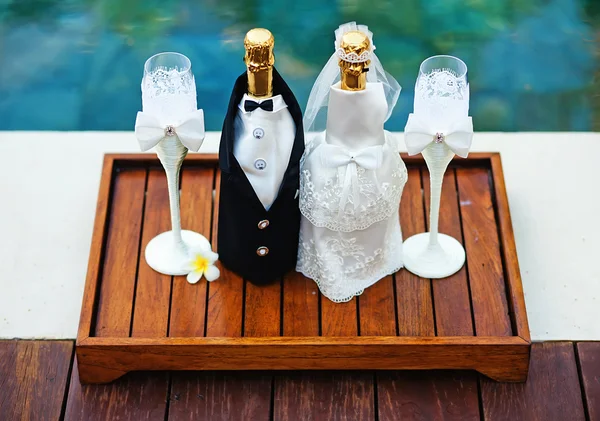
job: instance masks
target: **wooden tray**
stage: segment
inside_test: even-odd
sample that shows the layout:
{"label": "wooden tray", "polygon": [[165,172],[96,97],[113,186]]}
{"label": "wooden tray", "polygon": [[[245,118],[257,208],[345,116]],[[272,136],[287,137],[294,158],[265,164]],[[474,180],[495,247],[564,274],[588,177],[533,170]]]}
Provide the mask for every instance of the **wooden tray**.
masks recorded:
{"label": "wooden tray", "polygon": [[[422,279],[403,270],[378,282],[350,303],[335,304],[320,295],[314,282],[293,271],[277,284],[258,288],[221,266],[221,278],[209,285],[204,279],[192,286],[181,276],[172,277],[155,273],[146,263],[142,253],[150,239],[171,227],[165,174],[155,155],[148,154],[105,156],[76,349],[80,379],[84,383],[107,383],[133,370],[229,370],[408,369],[474,369],[499,381],[526,381],[529,363],[530,340],[521,281],[499,154],[473,153],[466,159],[455,159],[445,175],[440,216],[440,230],[464,242],[468,264],[454,276],[441,280]],[[182,227],[205,234],[216,248],[220,172],[216,155],[189,155],[184,162],[181,186]],[[429,178],[422,156],[403,157],[409,169],[409,179],[402,197],[401,218],[404,238],[427,229]]]}

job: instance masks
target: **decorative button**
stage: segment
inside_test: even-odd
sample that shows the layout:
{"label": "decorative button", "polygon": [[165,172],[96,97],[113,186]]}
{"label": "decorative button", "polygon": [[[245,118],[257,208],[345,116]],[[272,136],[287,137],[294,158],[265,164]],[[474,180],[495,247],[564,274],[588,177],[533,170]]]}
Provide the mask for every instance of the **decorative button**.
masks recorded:
{"label": "decorative button", "polygon": [[267,247],[263,246],[262,246],[258,248],[256,252],[258,256],[262,257],[266,256],[269,252],[269,250]]}
{"label": "decorative button", "polygon": [[434,135],[434,142],[436,143],[440,143],[444,142],[445,138],[445,135],[443,133],[439,133],[439,132]]}
{"label": "decorative button", "polygon": [[253,131],[253,135],[256,139],[260,139],[264,137],[264,130],[261,128],[255,128]]}
{"label": "decorative button", "polygon": [[260,158],[254,161],[254,165],[257,170],[263,170],[266,168],[267,164],[265,160]]}
{"label": "decorative button", "polygon": [[171,125],[167,125],[165,129],[165,135],[170,137],[175,135],[176,133],[175,127]]}
{"label": "decorative button", "polygon": [[258,224],[258,228],[262,230],[268,227],[270,223],[268,220],[261,220]]}

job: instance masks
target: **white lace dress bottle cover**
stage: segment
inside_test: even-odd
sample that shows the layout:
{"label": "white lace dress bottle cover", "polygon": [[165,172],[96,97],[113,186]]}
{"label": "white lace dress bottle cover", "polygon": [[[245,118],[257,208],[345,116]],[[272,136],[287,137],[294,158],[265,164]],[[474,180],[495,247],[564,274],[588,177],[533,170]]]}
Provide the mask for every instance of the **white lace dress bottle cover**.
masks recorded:
{"label": "white lace dress bottle cover", "polygon": [[341,90],[339,82],[330,89],[326,131],[315,136],[306,147],[301,166],[300,189],[300,208],[302,215],[297,270],[316,282],[323,295],[335,303],[348,301],[382,278],[399,270],[403,266],[402,239],[399,217],[399,205],[402,191],[407,179],[407,170],[399,155],[397,137],[383,129],[383,125],[388,111],[383,86],[379,83],[367,83],[366,89],[361,91]]}

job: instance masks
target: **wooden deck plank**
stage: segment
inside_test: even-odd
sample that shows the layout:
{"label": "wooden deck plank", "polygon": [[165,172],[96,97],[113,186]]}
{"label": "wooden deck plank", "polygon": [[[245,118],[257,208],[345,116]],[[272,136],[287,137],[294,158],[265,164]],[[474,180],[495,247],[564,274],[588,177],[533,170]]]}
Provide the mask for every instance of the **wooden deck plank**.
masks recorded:
{"label": "wooden deck plank", "polygon": [[[209,239],[211,235],[213,199],[213,188],[215,173],[213,168],[188,168],[184,166],[182,173],[181,192],[181,218],[182,228],[197,232]],[[174,276],[173,285],[169,332],[169,336],[176,337],[200,337],[205,335],[205,324],[207,293],[207,282],[204,278],[196,284],[190,284],[186,281],[185,276]]]}
{"label": "wooden deck plank", "polygon": [[56,420],[60,418],[67,385],[73,352],[73,341],[0,341],[0,420],[24,420]]}
{"label": "wooden deck plank", "polygon": [[476,373],[453,371],[395,371],[378,373],[377,381],[378,389],[378,401],[379,421],[412,420],[443,421],[480,421],[477,381]]}
{"label": "wooden deck plank", "polygon": [[549,342],[532,344],[529,374],[527,383],[498,383],[481,376],[481,395],[485,421],[528,421],[533,420],[556,421],[581,421],[585,420],[584,410],[573,346],[571,342]]}
{"label": "wooden deck plank", "polygon": [[154,271],[145,260],[143,252],[150,241],[159,234],[171,230],[171,220],[169,206],[169,196],[165,171],[161,168],[153,168],[148,171],[148,176],[142,233],[141,250],[139,257],[139,262],[131,337],[163,337],[167,336],[172,277]]}
{"label": "wooden deck plank", "polygon": [[[464,420],[478,419],[476,389],[468,380],[475,374],[455,371],[421,371],[385,372],[378,373],[378,400],[375,406],[370,372],[286,372],[277,374],[277,379],[289,382],[291,386],[276,392],[273,413],[276,420],[374,419],[374,409],[378,406],[378,419],[382,421],[399,419]],[[590,421],[597,419],[598,358],[600,354],[600,342],[578,344],[581,373],[579,378],[573,344],[569,342],[533,344],[532,363],[528,382],[524,384],[497,383],[481,376],[481,396],[484,420],[572,420],[585,420],[583,397],[587,398]],[[15,420],[24,419],[58,419],[67,387],[67,378],[73,345],[72,341],[0,341],[0,419]],[[182,377],[187,377],[186,389],[173,384],[168,415],[169,420],[195,419],[202,420],[268,420],[271,401],[257,389],[269,386],[271,378],[260,373],[199,373],[181,372]],[[167,410],[165,388],[169,374],[160,372],[132,373],[110,385],[81,386],[78,380],[76,362],[74,362],[65,414],[65,420],[165,420]],[[394,388],[380,388],[386,382],[397,382]],[[454,386],[450,389],[440,389],[439,384],[445,382]],[[238,392],[234,395],[225,392],[236,388]],[[581,396],[580,381],[586,392]]]}
{"label": "wooden deck plank", "polygon": [[[242,311],[244,299],[243,291],[244,289],[244,282],[243,278],[227,269],[218,261],[216,266],[220,269],[221,277],[207,286],[208,290],[208,299],[207,322],[206,336],[212,337],[216,336],[233,337],[238,337],[242,335],[242,320],[243,316]],[[213,207],[213,215],[212,244],[213,250],[217,250],[218,210],[218,204],[220,192],[220,187],[221,173],[217,170],[215,201]]]}
{"label": "wooden deck plank", "polygon": [[134,169],[121,172],[116,176],[113,187],[113,198],[110,212],[105,254],[102,273],[95,330],[95,336],[114,337],[126,337],[130,335],[132,304],[134,293],[142,222],[146,177],[146,169]]}
{"label": "wooden deck plank", "polygon": [[181,382],[173,383],[171,391],[168,420],[173,421],[187,420],[202,421],[268,421],[270,417],[272,376],[259,373],[238,372],[234,374],[180,372]]}
{"label": "wooden deck plank", "polygon": [[[394,275],[396,287],[398,322],[399,336],[435,336],[435,329],[431,289],[431,283],[429,279],[424,279],[412,274],[404,269]],[[421,174],[419,168],[408,168],[408,180],[405,186],[400,207],[400,218],[404,240],[415,234],[425,232],[425,228],[423,204],[423,193],[421,183]]]}
{"label": "wooden deck plank", "polygon": [[576,345],[579,359],[581,384],[583,385],[583,389],[589,421],[600,421],[600,342],[581,342]]}
{"label": "wooden deck plank", "polygon": [[319,336],[320,325],[319,324],[319,291],[315,282],[298,272],[292,271],[285,275],[283,286],[283,336]]}
{"label": "wooden deck plank", "polygon": [[108,385],[81,385],[79,379],[76,360],[72,372],[72,373],[64,421],[103,421],[107,420],[134,421],[146,420],[151,421],[165,421],[167,394],[169,378],[167,372],[138,372],[130,373]]}
{"label": "wooden deck plank", "polygon": [[373,374],[368,372],[294,372],[278,375],[275,380],[277,384],[285,384],[285,387],[277,388],[275,392],[274,413],[274,420],[281,421],[313,421],[356,420],[367,421],[375,419],[373,382]]}
{"label": "wooden deck plank", "polygon": [[[438,336],[473,336],[473,325],[466,265],[455,274],[447,278],[432,280],[436,330]],[[439,218],[439,232],[449,235],[463,243],[458,199],[454,169],[448,169],[444,177]],[[426,212],[429,216],[430,196],[427,192],[431,190],[429,175],[424,173],[422,178],[425,195]]]}
{"label": "wooden deck plank", "polygon": [[481,168],[458,168],[457,173],[457,181],[459,193],[462,223],[467,259],[473,311],[475,322],[475,333],[479,336],[512,336],[512,331],[510,317],[508,311],[504,274],[494,210],[492,201],[488,170]]}

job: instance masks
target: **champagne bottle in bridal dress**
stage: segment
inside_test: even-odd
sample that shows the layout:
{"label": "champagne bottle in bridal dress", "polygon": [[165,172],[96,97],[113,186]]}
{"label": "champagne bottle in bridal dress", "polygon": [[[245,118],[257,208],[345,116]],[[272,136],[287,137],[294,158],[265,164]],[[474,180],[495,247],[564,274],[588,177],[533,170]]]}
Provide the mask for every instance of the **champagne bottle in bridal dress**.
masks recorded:
{"label": "champagne bottle in bridal dress", "polygon": [[384,124],[391,114],[401,89],[397,82],[385,72],[375,53],[372,34],[367,27],[352,22],[341,26],[335,32],[335,50],[312,89],[306,111],[305,124],[307,141],[306,152],[301,165],[300,207],[302,215],[297,270],[317,283],[323,295],[335,303],[349,301],[382,278],[397,271],[403,266],[402,237],[399,219],[399,205],[402,192],[407,179],[407,170],[399,155],[397,136],[384,130]]}

